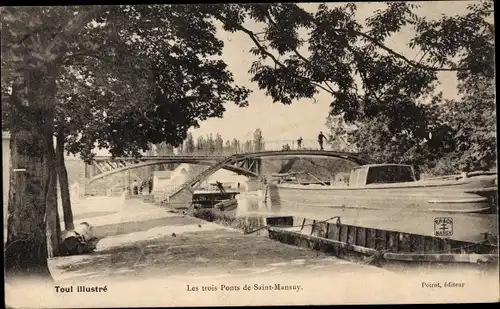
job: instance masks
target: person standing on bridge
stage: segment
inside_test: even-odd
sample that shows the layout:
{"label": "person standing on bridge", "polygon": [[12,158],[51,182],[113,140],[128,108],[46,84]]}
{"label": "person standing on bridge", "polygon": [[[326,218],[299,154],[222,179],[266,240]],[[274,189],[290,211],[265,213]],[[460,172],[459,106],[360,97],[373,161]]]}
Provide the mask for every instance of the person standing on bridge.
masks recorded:
{"label": "person standing on bridge", "polygon": [[321,130],[318,136],[318,142],[320,146],[320,150],[324,150],[323,145],[323,140],[327,138],[326,137],[322,132]]}
{"label": "person standing on bridge", "polygon": [[303,141],[302,137],[298,137],[300,138],[297,140],[297,149],[300,149],[298,150],[302,149],[302,139]]}

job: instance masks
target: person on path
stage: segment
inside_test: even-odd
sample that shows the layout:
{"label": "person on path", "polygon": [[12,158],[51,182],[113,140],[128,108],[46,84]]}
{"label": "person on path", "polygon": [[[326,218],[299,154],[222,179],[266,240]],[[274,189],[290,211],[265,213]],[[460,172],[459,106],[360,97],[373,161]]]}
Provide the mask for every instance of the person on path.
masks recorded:
{"label": "person on path", "polygon": [[327,138],[326,137],[322,132],[321,130],[318,136],[318,142],[320,146],[320,150],[324,150],[323,145],[323,140]]}
{"label": "person on path", "polygon": [[153,187],[153,179],[150,178],[148,182],[149,194],[151,194]]}
{"label": "person on path", "polygon": [[137,180],[134,180],[133,184],[132,185],[133,191],[133,195],[138,195],[138,189],[139,191],[138,184]]}
{"label": "person on path", "polygon": [[302,149],[302,139],[303,141],[302,137],[298,137],[300,138],[297,140],[298,149]]}

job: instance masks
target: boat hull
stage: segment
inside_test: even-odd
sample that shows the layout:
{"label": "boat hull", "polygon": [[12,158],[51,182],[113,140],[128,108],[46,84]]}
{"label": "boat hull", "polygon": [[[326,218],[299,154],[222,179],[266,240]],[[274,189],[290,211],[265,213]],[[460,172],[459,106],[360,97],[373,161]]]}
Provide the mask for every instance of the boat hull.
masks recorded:
{"label": "boat hull", "polygon": [[222,211],[229,211],[237,209],[238,203],[236,199],[231,199],[229,200],[221,201],[213,207]]}
{"label": "boat hull", "polygon": [[291,204],[315,207],[353,208],[378,209],[388,209],[398,211],[415,211],[461,213],[474,213],[491,212],[494,206],[491,198],[497,195],[497,188],[492,186],[494,177],[450,182],[439,181],[427,182],[418,182],[399,184],[383,184],[369,185],[361,188],[339,187],[315,185],[285,184],[280,184],[275,187],[276,192],[270,196],[273,202],[287,202],[283,204]]}

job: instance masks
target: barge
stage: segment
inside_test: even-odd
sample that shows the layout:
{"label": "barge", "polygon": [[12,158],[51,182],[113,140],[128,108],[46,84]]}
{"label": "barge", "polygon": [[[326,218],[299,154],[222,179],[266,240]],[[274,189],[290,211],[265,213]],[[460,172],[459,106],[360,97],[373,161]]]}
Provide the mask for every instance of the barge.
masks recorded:
{"label": "barge", "polygon": [[412,166],[400,164],[371,164],[354,167],[349,174],[339,173],[332,182],[305,183],[301,182],[299,173],[295,173],[295,178],[291,175],[279,175],[274,198],[298,205],[307,205],[312,207],[353,208],[421,212],[468,213],[485,213],[497,211],[497,172],[472,173],[468,175],[461,175],[422,180],[417,180]]}

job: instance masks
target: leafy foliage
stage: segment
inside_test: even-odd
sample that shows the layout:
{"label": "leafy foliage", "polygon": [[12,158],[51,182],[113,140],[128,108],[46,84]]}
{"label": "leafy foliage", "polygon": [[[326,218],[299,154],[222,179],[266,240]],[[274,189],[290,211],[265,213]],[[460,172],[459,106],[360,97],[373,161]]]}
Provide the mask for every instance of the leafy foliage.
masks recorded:
{"label": "leafy foliage", "polygon": [[36,22],[27,32],[35,32],[40,40],[49,40],[50,36],[40,37],[37,32],[51,32],[65,16],[84,16],[77,31],[78,35],[64,37],[59,50],[54,50],[42,60],[56,62],[58,70],[53,74],[57,81],[56,110],[56,131],[67,136],[67,150],[72,153],[78,153],[87,161],[92,159],[94,147],[108,148],[113,156],[138,156],[141,150],[146,151],[150,143],[166,142],[178,146],[186,136],[188,128],[198,126],[198,122],[213,117],[222,117],[225,102],[233,102],[241,106],[247,105],[248,89],[233,85],[233,77],[221,59],[223,43],[215,35],[215,27],[207,14],[188,6],[153,5],[127,6],[99,6],[89,11],[86,7],[57,8],[8,8],[7,20],[15,20],[4,27],[7,36],[2,35],[2,46],[6,46],[8,59],[2,61],[2,72],[8,72],[8,78],[2,74],[2,85],[10,85],[23,68],[22,61],[15,61],[18,53],[33,54],[32,50],[21,49],[15,42],[19,35],[19,25],[29,25],[28,19],[33,15]]}
{"label": "leafy foliage", "polygon": [[191,133],[188,133],[187,136],[186,140],[184,142],[184,148],[183,148],[186,153],[193,153],[195,150],[195,143],[193,137]]}
{"label": "leafy foliage", "polygon": [[183,148],[178,150],[185,154],[196,154],[200,155],[211,154],[218,154],[229,155],[244,152],[255,152],[264,150],[265,145],[261,130],[257,128],[254,134],[254,139],[252,140],[241,141],[235,138],[232,141],[228,140],[225,141],[220,133],[217,132],[214,139],[213,134],[209,134],[205,136],[199,136],[195,142],[191,133],[188,133],[186,139],[183,144]]}
{"label": "leafy foliage", "polygon": [[256,152],[264,150],[264,140],[263,135],[261,129],[257,128],[254,133],[253,148]]}
{"label": "leafy foliage", "polygon": [[478,78],[474,80],[470,79],[459,88],[464,92],[464,96],[459,100],[446,101],[440,108],[440,120],[448,124],[453,135],[453,139],[455,147],[444,159],[452,162],[451,167],[454,170],[463,170],[468,171],[489,169],[496,166],[497,158],[496,109],[494,93],[494,80],[482,78]]}
{"label": "leafy foliage", "polygon": [[[493,2],[485,1],[468,6],[465,15],[444,16],[434,21],[418,15],[419,6],[409,2],[389,2],[385,9],[377,10],[362,23],[357,20],[357,4],[330,5],[320,4],[315,13],[310,13],[297,4],[261,4],[209,6],[203,8],[223,23],[226,30],[231,32],[240,31],[248,35],[255,45],[249,52],[258,57],[249,70],[255,83],[277,102],[289,104],[299,99],[312,99],[322,91],[331,95],[330,126],[337,130],[331,140],[345,138],[344,148],[352,148],[371,154],[380,161],[393,162],[410,162],[427,169],[440,160],[451,156],[469,169],[478,168],[476,162],[484,160],[479,166],[486,167],[492,164],[494,139],[490,122],[494,119],[489,99],[480,103],[472,99],[470,89],[464,90],[467,94],[462,101],[468,102],[439,105],[442,99],[436,92],[440,72],[454,72],[462,85],[478,84],[471,81],[477,78],[488,80],[493,79],[494,28],[492,22]],[[419,53],[412,59],[387,46],[387,41],[402,30],[409,28],[414,31],[414,37],[408,37],[407,46]],[[263,25],[263,32],[257,33],[248,28],[245,22],[248,18]],[[466,125],[466,111],[477,105],[477,119]],[[339,129],[338,125],[344,126],[347,130]]]}

